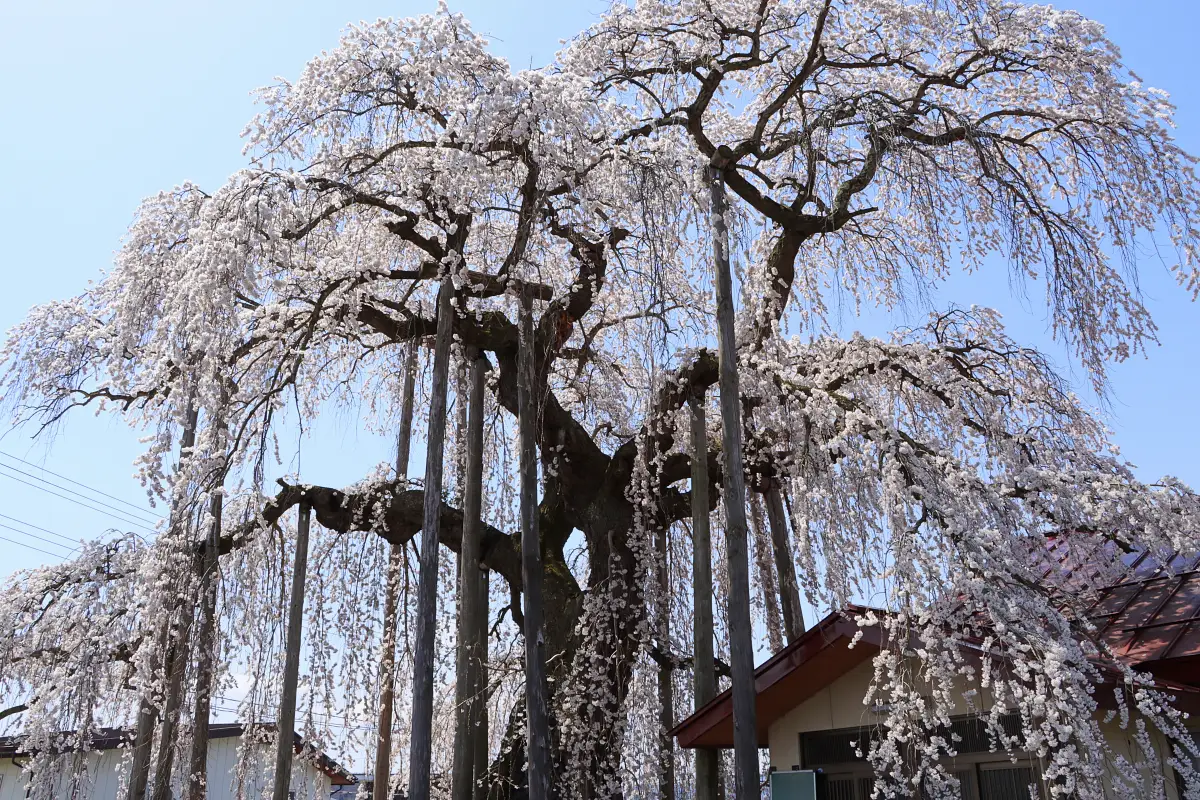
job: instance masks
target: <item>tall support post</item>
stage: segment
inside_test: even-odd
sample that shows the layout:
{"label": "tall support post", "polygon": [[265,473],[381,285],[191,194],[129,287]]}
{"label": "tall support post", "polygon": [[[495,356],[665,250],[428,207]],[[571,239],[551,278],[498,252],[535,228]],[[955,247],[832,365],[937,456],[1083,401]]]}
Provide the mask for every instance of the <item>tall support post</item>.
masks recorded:
{"label": "tall support post", "polygon": [[426,451],[426,461],[418,591],[410,751],[409,756],[409,796],[411,800],[429,800],[432,752],[433,692],[439,546],[440,514],[442,502],[443,466],[446,425],[448,375],[452,329],[452,307],[453,283],[448,271],[442,278],[437,297],[437,318]]}
{"label": "tall support post", "polygon": [[277,742],[272,800],[288,800],[289,794],[294,744],[298,678],[303,625],[304,595],[307,566],[311,505],[305,500],[300,503],[295,560],[290,595],[283,681],[279,711],[277,717]]}
{"label": "tall support post", "polygon": [[194,694],[192,739],[185,786],[184,800],[206,800],[207,762],[211,708],[212,684],[214,675],[216,618],[218,583],[218,554],[222,523],[223,493],[219,488],[210,498],[210,525],[202,556],[201,569],[199,623],[197,633],[197,670]]}
{"label": "tall support post", "polygon": [[[676,778],[673,739],[669,732],[674,726],[674,690],[673,683],[674,667],[665,660],[659,665],[658,684],[658,696],[660,707],[660,749],[659,800],[676,800]],[[661,525],[655,532],[656,577],[658,586],[657,635],[661,651],[665,654],[670,652],[670,637],[669,526]]]}
{"label": "tall support post", "polygon": [[[707,431],[703,398],[692,397],[689,401],[692,448],[691,477],[691,505],[693,549],[693,597],[694,637],[693,674],[695,707],[696,711],[716,696],[716,680],[714,651],[713,584],[710,523],[710,510]],[[717,750],[698,748],[695,752],[696,800],[718,800],[719,758]]]}
{"label": "tall support post", "polygon": [[489,668],[488,623],[490,615],[490,572],[484,567],[480,571],[479,596],[479,614],[478,623],[479,659],[477,679],[477,701],[474,706],[475,746],[474,765],[475,787],[473,800],[487,800],[490,788],[486,780],[488,771],[489,745],[489,721],[488,700]]}
{"label": "tall support post", "polygon": [[531,298],[527,292],[522,294],[518,338],[518,373],[517,377],[520,456],[521,561],[524,596],[525,673],[528,759],[528,800],[549,800],[549,735],[543,625],[542,570],[538,516],[538,494],[536,437],[537,411],[535,404],[535,334]]}
{"label": "tall support post", "polygon": [[782,607],[783,621],[787,640],[790,644],[803,633],[806,628],[800,598],[795,564],[789,540],[787,520],[778,482],[771,479],[764,492],[764,497],[778,577],[778,587]]}
{"label": "tall support post", "polygon": [[[375,755],[372,800],[389,800],[392,732],[395,686],[395,657],[398,596],[404,567],[404,545],[392,544],[390,548],[385,590],[382,651],[380,663],[380,701],[377,725],[377,746]],[[417,345],[415,341],[409,344],[405,365],[400,425],[397,437],[396,473],[399,480],[406,482],[411,445],[417,363]]]}
{"label": "tall support post", "polygon": [[709,171],[711,214],[717,313],[720,403],[722,424],[724,503],[726,514],[727,556],[730,588],[729,616],[734,736],[735,787],[738,800],[751,800],[760,796],[751,615],[741,406],[734,323],[733,287],[729,257],[729,238],[725,216],[727,208],[724,181],[721,171],[729,157],[719,150]]}
{"label": "tall support post", "polygon": [[456,672],[456,712],[452,792],[452,800],[472,800],[476,781],[480,776],[475,773],[478,706],[480,693],[482,597],[478,587],[483,575],[480,570],[484,415],[484,383],[487,361],[478,350],[471,348],[466,354],[469,371],[469,416],[466,427],[466,448],[463,523],[459,562],[460,570],[459,580],[460,594]]}

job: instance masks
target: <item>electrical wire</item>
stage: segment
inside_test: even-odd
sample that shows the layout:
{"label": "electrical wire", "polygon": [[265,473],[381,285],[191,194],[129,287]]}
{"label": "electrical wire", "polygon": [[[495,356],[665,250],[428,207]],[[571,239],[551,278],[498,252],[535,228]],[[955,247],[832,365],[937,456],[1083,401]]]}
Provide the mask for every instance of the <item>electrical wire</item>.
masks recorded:
{"label": "electrical wire", "polygon": [[104,511],[74,498],[63,495],[41,486],[26,481],[2,471],[2,468],[6,465],[0,465],[0,476],[7,477],[18,482],[76,504],[88,509],[109,517],[125,524],[140,528],[149,533],[153,533],[153,530],[134,520],[119,517],[114,514]]}
{"label": "electrical wire", "polygon": [[31,545],[2,536],[0,536],[0,540],[6,541],[33,550],[52,556],[61,560],[63,556]]}
{"label": "electrical wire", "polygon": [[91,492],[101,495],[139,511],[161,519],[166,517],[149,509],[144,508],[86,484],[53,471],[5,451],[0,450],[0,455],[17,461],[86,489]]}
{"label": "electrical wire", "polygon": [[32,528],[57,537],[66,541],[72,544],[78,545],[78,540],[58,533],[37,525],[0,513],[0,517],[30,528]]}
{"label": "electrical wire", "polygon": [[[30,537],[57,547],[65,548],[65,546],[54,541],[2,523],[0,523],[0,527]],[[75,547],[66,554],[68,557],[76,551],[79,547]]]}
{"label": "electrical wire", "polygon": [[7,464],[0,464],[0,468],[8,469],[66,492],[111,510],[116,513],[153,525],[157,520],[147,518],[96,499],[87,496],[81,493],[38,476],[14,466]]}

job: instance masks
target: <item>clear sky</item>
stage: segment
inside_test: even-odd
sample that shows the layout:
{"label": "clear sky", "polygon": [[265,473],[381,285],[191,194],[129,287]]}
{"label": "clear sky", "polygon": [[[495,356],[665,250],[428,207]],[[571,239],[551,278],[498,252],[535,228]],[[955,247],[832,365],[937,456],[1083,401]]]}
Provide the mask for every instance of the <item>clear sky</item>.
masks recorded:
{"label": "clear sky", "polygon": [[[77,293],[107,265],[140,198],[188,179],[212,190],[243,163],[238,133],[254,113],[250,91],[278,76],[295,77],[309,57],[336,44],[341,27],[352,21],[433,11],[435,0],[314,2],[310,0],[185,3],[117,0],[0,2],[0,326],[6,329],[21,319],[31,305]],[[112,498],[146,508],[145,494],[131,476],[139,442],[123,423],[82,413],[68,423],[54,442],[32,443],[24,431],[0,432],[0,575],[65,556],[72,540],[95,537],[116,524],[113,508],[130,509]],[[1142,284],[1161,329],[1162,344],[1150,357],[1114,368],[1111,424],[1123,449],[1147,478],[1170,472],[1200,486],[1195,395],[1200,388],[1195,347],[1200,338],[1200,313],[1154,259],[1146,260]],[[1200,152],[1200,58],[1193,35],[1200,26],[1199,7],[1183,0],[1075,0],[1068,4],[1105,23],[1129,63],[1149,83],[1170,91],[1179,107],[1179,138],[1191,152]],[[496,50],[518,66],[543,65],[564,39],[587,25],[604,4],[599,0],[472,2],[450,3],[495,40]],[[346,419],[320,426],[313,440],[302,443],[305,480],[343,484],[390,458],[391,442],[366,434]],[[1036,288],[1025,301],[1013,297],[1004,272],[956,278],[934,301],[999,307],[1022,342],[1048,345],[1044,308]],[[51,488],[58,496],[27,485],[38,470],[10,457],[15,455],[112,496],[92,496],[93,511],[70,502],[73,493]],[[886,329],[880,314],[861,320],[845,317],[843,327],[875,333]],[[1049,345],[1062,368],[1073,369],[1067,354]],[[83,492],[81,486],[42,474],[67,489]],[[1074,374],[1083,389],[1087,378],[1075,367]]]}

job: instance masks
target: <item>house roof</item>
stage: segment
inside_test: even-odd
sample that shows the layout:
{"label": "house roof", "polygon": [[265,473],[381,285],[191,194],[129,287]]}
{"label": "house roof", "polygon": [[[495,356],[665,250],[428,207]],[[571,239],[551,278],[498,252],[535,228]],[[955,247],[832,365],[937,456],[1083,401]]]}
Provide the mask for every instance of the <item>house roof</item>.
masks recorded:
{"label": "house roof", "polygon": [[1125,662],[1159,678],[1200,687],[1200,553],[1185,557],[1177,553],[1156,554],[1143,550],[1121,553],[1113,542],[1090,534],[1068,534],[1056,536],[1036,554],[1043,568],[1041,582],[1088,604],[1086,614],[1097,627],[1097,637]]}
{"label": "house roof", "polygon": [[[1176,553],[1159,556],[1141,550],[1115,558],[1114,543],[1088,534],[1055,536],[1035,557],[1043,569],[1041,580],[1047,587],[1089,602],[1087,615],[1098,628],[1096,635],[1124,662],[1153,675],[1161,688],[1174,694],[1181,709],[1200,712],[1200,553],[1186,558]],[[859,628],[855,618],[868,609],[853,606],[844,613],[832,613],[754,671],[759,746],[766,746],[768,729],[772,723],[875,653],[882,642],[878,628]],[[726,690],[671,730],[681,747],[733,747],[732,695]],[[864,642],[851,650],[849,644],[861,630]]]}
{"label": "house roof", "polygon": [[1134,665],[1145,666],[1157,674],[1170,662],[1188,658],[1195,669],[1189,674],[1200,684],[1200,665],[1193,660],[1200,658],[1200,555],[1186,558],[1176,554],[1160,560],[1144,552],[1131,555],[1130,568],[1120,580],[1100,591],[1088,614],[1099,625],[1099,636],[1124,660]]}
{"label": "house roof", "polygon": [[[860,628],[852,617],[857,611],[853,609],[847,614],[831,614],[809,629],[755,670],[756,714],[759,745],[765,748],[770,725],[789,711],[873,655],[880,645],[878,629]],[[730,691],[725,690],[669,732],[683,748],[724,748],[733,747],[732,698]],[[862,646],[850,647],[850,643],[861,630],[863,634]]]}
{"label": "house roof", "polygon": [[[356,777],[344,767],[294,732],[294,751],[299,754],[303,753],[313,758],[314,765],[329,777],[333,785],[347,785],[356,783]],[[132,744],[133,731],[125,728],[103,728],[97,730],[91,737],[88,750],[110,750],[128,747]],[[214,723],[209,726],[209,740],[241,737],[249,730],[254,733],[273,733],[277,727],[272,723],[260,723],[249,727],[240,723]],[[0,758],[12,758],[30,754],[23,747],[23,736],[0,737]]]}

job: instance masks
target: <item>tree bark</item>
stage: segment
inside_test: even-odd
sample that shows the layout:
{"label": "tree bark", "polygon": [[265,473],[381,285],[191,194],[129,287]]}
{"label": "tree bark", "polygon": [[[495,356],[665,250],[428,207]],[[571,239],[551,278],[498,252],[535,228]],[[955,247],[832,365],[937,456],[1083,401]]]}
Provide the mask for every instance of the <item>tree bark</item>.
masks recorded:
{"label": "tree bark", "polygon": [[[374,771],[373,800],[389,800],[392,730],[395,683],[395,655],[398,594],[402,575],[405,568],[405,549],[403,544],[391,544],[389,550],[388,573],[386,578],[381,662],[380,667],[380,703],[377,727],[377,745]],[[411,444],[417,364],[417,344],[410,341],[406,358],[402,399],[401,418],[397,439],[396,471],[398,479],[407,480]]]}
{"label": "tree bark", "polygon": [[[673,739],[669,732],[674,726],[674,709],[673,666],[665,659],[659,664],[658,689],[660,708],[660,767],[659,800],[674,800],[676,795]],[[670,653],[670,592],[668,552],[669,526],[659,525],[655,534],[655,549],[658,587],[657,632],[659,648],[664,653]]]}
{"label": "tree bark", "polygon": [[214,673],[217,596],[218,590],[218,550],[221,532],[223,501],[223,493],[218,489],[210,498],[210,531],[203,551],[200,616],[197,634],[197,670],[194,697],[194,709],[192,739],[184,796],[185,800],[204,800],[207,796],[207,763],[212,685]]}
{"label": "tree bark", "polygon": [[469,362],[469,418],[466,427],[465,483],[463,489],[463,517],[462,540],[459,553],[459,584],[458,647],[456,655],[456,710],[454,758],[452,777],[452,800],[473,800],[475,782],[480,776],[475,774],[478,707],[481,688],[478,678],[480,671],[481,632],[480,552],[482,497],[484,402],[484,380],[487,360],[472,347],[466,356]]}
{"label": "tree bark", "polygon": [[304,604],[304,590],[306,577],[311,509],[307,500],[300,504],[294,567],[289,603],[284,672],[279,711],[277,718],[277,743],[272,800],[288,800],[294,743],[298,676],[302,639]]}
{"label": "tree bark", "polygon": [[799,593],[795,564],[789,540],[788,527],[779,486],[775,480],[771,480],[764,492],[768,521],[778,576],[778,588],[782,609],[784,626],[788,643],[795,641],[806,629]]}
{"label": "tree bark", "polygon": [[[148,789],[152,744],[155,726],[161,710],[150,692],[143,692],[139,705],[138,720],[135,736],[127,798],[131,800],[144,800]],[[179,462],[181,467],[194,447],[198,416],[194,403],[190,403],[186,413],[184,426],[180,440]],[[164,615],[155,637],[155,654],[167,655],[171,647],[171,636],[170,615]],[[172,537],[179,534],[180,515],[184,512],[179,506],[180,499],[174,497],[169,532]],[[151,659],[150,674],[156,673],[160,664],[156,657]],[[165,659],[169,676],[171,669],[169,659]],[[167,698],[163,697],[161,701],[165,702]]]}
{"label": "tree bark", "polygon": [[[716,696],[716,681],[714,651],[713,584],[710,524],[710,512],[707,432],[703,399],[694,397],[689,400],[692,447],[691,474],[691,495],[693,554],[693,617],[694,621],[693,672],[695,707],[696,711]],[[695,752],[696,800],[717,800],[719,759],[717,750],[698,748]]]}
{"label": "tree bark", "polygon": [[760,796],[753,647],[751,627],[745,484],[743,459],[742,422],[734,322],[733,288],[728,252],[728,232],[725,220],[726,206],[724,181],[715,164],[710,168],[711,214],[717,311],[720,402],[722,423],[724,502],[726,513],[727,557],[730,583],[729,614],[735,762],[735,787],[738,800],[749,800]]}
{"label": "tree bark", "polygon": [[[139,701],[138,717],[132,751],[130,778],[127,790],[127,800],[144,800],[147,790],[153,735],[158,711],[149,691],[144,691]],[[156,652],[161,653],[167,648],[169,639],[169,625],[164,621],[156,635]],[[153,663],[150,670],[152,674],[157,672],[158,663]]]}
{"label": "tree bark", "polygon": [[525,668],[528,766],[528,800],[548,800],[550,792],[549,769],[549,734],[543,624],[541,547],[539,525],[536,436],[537,412],[535,405],[535,338],[531,299],[527,293],[522,295],[518,350],[518,368],[520,471],[521,553],[524,606]]}
{"label": "tree bark", "polygon": [[413,698],[409,763],[409,795],[412,800],[430,800],[434,667],[439,549],[438,536],[442,502],[449,360],[453,320],[451,301],[454,292],[452,278],[448,272],[442,279],[437,298],[437,320],[426,449],[425,483],[417,605],[417,625],[414,661]]}
{"label": "tree bark", "polygon": [[168,678],[167,693],[163,706],[159,729],[159,745],[155,769],[155,778],[152,794],[153,800],[172,800],[170,782],[173,769],[179,717],[182,703],[183,683],[188,662],[192,619],[190,608],[180,612],[176,630],[173,636],[166,664],[166,671]]}

